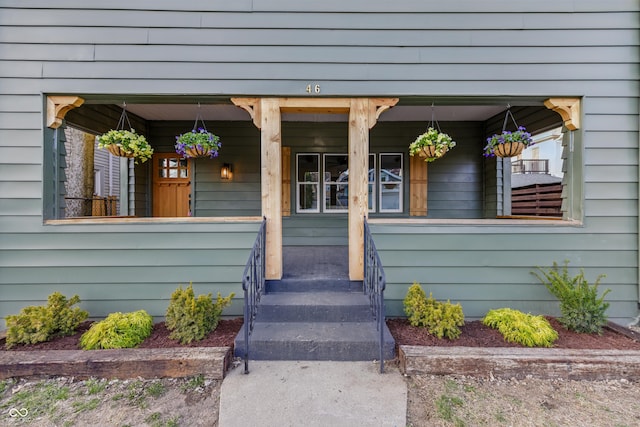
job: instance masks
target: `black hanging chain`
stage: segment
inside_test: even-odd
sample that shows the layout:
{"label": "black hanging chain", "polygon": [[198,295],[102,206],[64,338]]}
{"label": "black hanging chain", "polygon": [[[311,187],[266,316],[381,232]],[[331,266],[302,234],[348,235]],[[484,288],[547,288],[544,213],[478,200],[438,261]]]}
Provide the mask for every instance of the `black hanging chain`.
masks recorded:
{"label": "black hanging chain", "polygon": [[132,128],[130,121],[126,112],[126,102],[124,102],[122,112],[119,120],[117,126],[116,130],[125,130],[125,124],[127,124],[130,131]]}
{"label": "black hanging chain", "polygon": [[[429,123],[428,128],[432,128],[436,129],[437,127],[438,132],[441,133],[441,130],[438,122],[436,118],[435,117],[435,110],[434,103],[432,103],[431,110],[431,119]],[[435,123],[435,128],[434,126]]]}
{"label": "black hanging chain", "polygon": [[199,102],[198,104],[198,108],[195,121],[194,123],[193,130],[196,131],[198,127],[198,121],[202,122],[202,127],[205,132],[208,132],[203,117],[201,113],[201,107]]}
{"label": "black hanging chain", "polygon": [[518,126],[513,115],[510,110],[510,106],[508,103],[502,130],[503,132],[507,130],[506,129],[509,116],[518,131]]}

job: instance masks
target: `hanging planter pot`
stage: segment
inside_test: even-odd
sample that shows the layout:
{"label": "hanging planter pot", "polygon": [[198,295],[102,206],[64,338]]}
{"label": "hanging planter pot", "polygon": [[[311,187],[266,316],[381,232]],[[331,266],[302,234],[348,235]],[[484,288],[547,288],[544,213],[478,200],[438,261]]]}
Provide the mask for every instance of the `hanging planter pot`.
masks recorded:
{"label": "hanging planter pot", "polygon": [[133,158],[134,156],[132,152],[128,152],[123,149],[121,145],[113,144],[106,146],[107,150],[113,155],[118,157],[122,157]]}
{"label": "hanging planter pot", "polygon": [[[116,129],[112,129],[98,137],[98,148],[102,149],[106,149],[113,155],[118,157],[133,158],[136,164],[140,162],[144,163],[152,156],[153,150],[143,135],[137,134],[131,125],[126,112],[126,103],[125,103]],[[125,122],[130,130],[125,129]]]}
{"label": "hanging planter pot", "polygon": [[[503,125],[502,133],[493,135],[487,139],[487,144],[484,149],[484,155],[487,157],[494,157],[509,158],[521,154],[524,149],[533,143],[530,133],[526,131],[526,127],[518,126],[508,106]],[[506,130],[507,122],[510,116],[517,130],[513,132]]]}
{"label": "hanging planter pot", "polygon": [[[198,111],[193,129],[189,132],[184,133],[176,137],[175,151],[185,158],[196,158],[205,157],[214,158],[218,156],[220,147],[222,146],[219,136],[215,135],[207,130],[200,111],[200,104],[198,104]],[[198,127],[198,122],[202,123],[202,127]]]}
{"label": "hanging planter pot", "polygon": [[456,144],[448,134],[441,132],[433,110],[433,104],[432,107],[432,118],[426,132],[418,136],[414,142],[409,145],[409,152],[410,156],[418,155],[419,157],[424,158],[426,162],[432,162],[446,154],[451,148],[455,147]]}
{"label": "hanging planter pot", "polygon": [[428,146],[421,147],[419,151],[417,151],[419,157],[426,159],[436,159],[443,156],[448,150],[448,146],[443,146],[439,151],[435,145],[430,145]]}

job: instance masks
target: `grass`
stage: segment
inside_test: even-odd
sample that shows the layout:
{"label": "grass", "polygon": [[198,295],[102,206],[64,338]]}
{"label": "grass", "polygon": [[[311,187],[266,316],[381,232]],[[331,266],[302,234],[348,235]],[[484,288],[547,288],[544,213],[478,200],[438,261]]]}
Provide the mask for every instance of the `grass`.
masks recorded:
{"label": "grass", "polygon": [[107,383],[105,380],[101,380],[94,378],[89,378],[91,379],[87,380],[85,384],[87,388],[87,391],[89,395],[94,395],[100,393],[106,389]]}
{"label": "grass", "polygon": [[443,394],[435,402],[438,415],[443,419],[450,422],[454,420],[454,407],[462,407],[464,403],[462,399],[456,396],[452,396]]}
{"label": "grass", "polygon": [[73,407],[76,413],[84,412],[93,410],[97,408],[100,404],[102,400],[98,398],[94,398],[88,401],[77,401],[72,403],[72,407]]}
{"label": "grass", "polygon": [[199,388],[203,388],[205,384],[205,382],[204,375],[201,374],[193,377],[190,377],[185,383],[181,384],[181,387],[180,387],[183,392],[194,391]]}
{"label": "grass", "polygon": [[147,387],[146,392],[149,396],[156,398],[160,397],[161,396],[166,393],[166,389],[164,385],[159,381],[154,381]]}
{"label": "grass", "polygon": [[[57,403],[68,399],[70,395],[69,387],[63,386],[53,383],[48,383],[40,382],[29,388],[26,388],[15,393],[0,406],[2,412],[10,410],[14,408],[25,412],[26,415],[23,417],[23,421],[27,422],[39,417],[44,416],[53,417],[57,410]],[[3,385],[6,389],[7,384]]]}
{"label": "grass", "polygon": [[145,421],[149,426],[154,427],[178,427],[179,416],[175,416],[167,420],[165,420],[160,412],[154,412],[145,419]]}

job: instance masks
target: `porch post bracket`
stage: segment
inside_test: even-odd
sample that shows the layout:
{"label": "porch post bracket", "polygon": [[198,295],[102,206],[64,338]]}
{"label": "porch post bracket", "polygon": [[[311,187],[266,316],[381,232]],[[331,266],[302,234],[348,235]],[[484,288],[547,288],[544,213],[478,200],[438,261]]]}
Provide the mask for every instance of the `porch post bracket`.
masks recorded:
{"label": "porch post bracket", "polygon": [[248,112],[255,126],[259,129],[261,129],[261,125],[260,102],[260,98],[231,98],[231,101],[237,106],[243,109]]}
{"label": "porch post bracket", "polygon": [[46,102],[47,104],[47,127],[54,129],[58,128],[62,125],[62,121],[68,112],[72,109],[80,106],[84,103],[84,99],[77,96],[47,96]]}
{"label": "porch post bracket", "polygon": [[396,105],[400,98],[370,98],[370,106],[369,129],[373,128],[377,122],[382,113],[383,113],[391,108]]}
{"label": "porch post bracket", "polygon": [[560,114],[566,128],[572,131],[580,128],[580,115],[581,113],[580,98],[550,98],[544,101],[544,105],[548,108]]}

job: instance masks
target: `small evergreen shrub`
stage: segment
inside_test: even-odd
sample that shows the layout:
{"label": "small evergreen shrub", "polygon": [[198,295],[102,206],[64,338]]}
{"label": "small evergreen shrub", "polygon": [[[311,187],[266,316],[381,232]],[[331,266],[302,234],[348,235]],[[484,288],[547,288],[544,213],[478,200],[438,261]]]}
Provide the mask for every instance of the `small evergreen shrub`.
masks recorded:
{"label": "small evergreen shrub", "polygon": [[80,340],[80,345],[84,350],[107,349],[134,348],[144,341],[151,333],[153,326],[153,318],[145,310],[140,310],[135,312],[125,313],[117,312],[109,314],[104,320],[93,324],[89,330],[83,334]]}
{"label": "small evergreen shrub", "polygon": [[598,285],[604,275],[598,276],[594,284],[590,286],[582,270],[575,277],[570,277],[568,271],[568,261],[565,261],[563,268],[559,271],[558,264],[554,262],[553,267],[546,270],[539,268],[540,274],[532,272],[560,302],[560,310],[563,316],[558,319],[561,324],[570,330],[581,333],[602,333],[602,328],[607,322],[607,317],[605,313],[610,304],[603,300],[610,290],[605,290],[598,298]]}
{"label": "small evergreen shrub", "polygon": [[553,328],[549,322],[541,315],[536,316],[524,313],[520,311],[507,308],[502,308],[489,311],[482,321],[484,325],[488,326],[499,331],[503,336],[507,342],[518,343],[528,347],[551,347],[558,337],[558,333]]}
{"label": "small evergreen shrub", "polygon": [[218,293],[216,301],[214,302],[210,293],[206,295],[200,295],[196,298],[191,284],[184,291],[181,286],[171,295],[171,299],[166,314],[166,326],[171,331],[170,338],[177,340],[184,345],[192,342],[201,340],[217,327],[223,310],[227,306],[231,305],[231,301],[235,294],[233,293],[224,298]]}
{"label": "small evergreen shrub", "polygon": [[68,299],[58,291],[48,296],[48,302],[46,306],[29,306],[22,309],[18,315],[10,315],[6,317],[7,333],[5,346],[7,350],[17,344],[33,344],[48,341],[58,336],[72,335],[82,321],[88,317],[88,312],[74,306],[80,302],[80,298],[76,295]]}
{"label": "small evergreen shrub", "polygon": [[443,338],[454,339],[460,337],[461,331],[459,327],[464,325],[464,316],[462,308],[459,304],[451,304],[450,300],[445,303],[435,300],[430,292],[428,299],[420,284],[414,283],[409,289],[403,303],[409,321],[412,326],[426,327],[429,333],[439,338]]}

